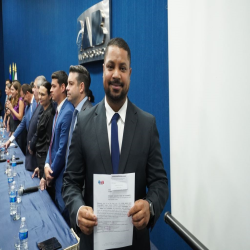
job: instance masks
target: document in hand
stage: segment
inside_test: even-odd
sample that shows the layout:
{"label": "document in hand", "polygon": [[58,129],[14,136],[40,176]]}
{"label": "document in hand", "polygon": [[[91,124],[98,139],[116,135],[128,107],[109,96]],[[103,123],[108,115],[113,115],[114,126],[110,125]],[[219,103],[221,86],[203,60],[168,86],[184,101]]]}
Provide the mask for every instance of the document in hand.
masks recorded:
{"label": "document in hand", "polygon": [[93,207],[95,215],[97,216],[98,224],[94,229],[94,250],[99,250],[117,248],[123,247],[127,246],[132,245],[133,235],[133,229],[132,218],[127,215],[130,209],[134,205],[135,183],[135,176],[134,172],[129,174],[103,175],[94,174],[94,205]]}

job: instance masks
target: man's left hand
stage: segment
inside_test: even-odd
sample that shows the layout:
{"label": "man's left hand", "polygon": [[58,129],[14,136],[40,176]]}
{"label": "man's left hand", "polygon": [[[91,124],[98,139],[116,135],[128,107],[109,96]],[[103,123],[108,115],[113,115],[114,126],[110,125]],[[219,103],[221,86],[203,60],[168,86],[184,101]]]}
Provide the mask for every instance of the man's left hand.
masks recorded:
{"label": "man's left hand", "polygon": [[128,216],[132,216],[132,222],[135,227],[139,230],[144,229],[147,225],[150,219],[150,214],[149,203],[145,200],[140,199],[135,202],[133,207],[129,210]]}

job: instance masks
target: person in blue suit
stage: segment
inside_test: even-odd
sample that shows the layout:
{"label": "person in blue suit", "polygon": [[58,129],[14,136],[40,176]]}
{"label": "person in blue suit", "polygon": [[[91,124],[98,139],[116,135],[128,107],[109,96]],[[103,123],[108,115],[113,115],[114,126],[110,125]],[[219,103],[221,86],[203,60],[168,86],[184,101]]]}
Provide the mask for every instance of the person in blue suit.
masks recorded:
{"label": "person in blue suit", "polygon": [[61,190],[63,178],[63,174],[65,169],[65,158],[67,147],[68,138],[74,107],[66,98],[67,94],[66,91],[68,76],[64,71],[57,71],[52,74],[51,91],[51,96],[53,101],[57,103],[57,107],[53,122],[51,140],[45,163],[44,172],[44,176],[40,182],[41,191],[49,187],[50,191],[49,192],[56,205],[63,216],[68,223],[67,218],[68,218],[63,199],[62,200]]}

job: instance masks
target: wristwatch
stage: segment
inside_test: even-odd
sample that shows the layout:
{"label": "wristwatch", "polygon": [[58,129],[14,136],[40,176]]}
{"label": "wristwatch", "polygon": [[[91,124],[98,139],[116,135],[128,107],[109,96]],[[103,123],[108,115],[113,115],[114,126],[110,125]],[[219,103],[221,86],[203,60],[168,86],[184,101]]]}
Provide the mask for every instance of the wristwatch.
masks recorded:
{"label": "wristwatch", "polygon": [[152,201],[151,201],[147,199],[145,199],[149,204],[150,215],[150,219],[148,224],[150,227],[152,223],[155,215],[154,210],[153,204]]}

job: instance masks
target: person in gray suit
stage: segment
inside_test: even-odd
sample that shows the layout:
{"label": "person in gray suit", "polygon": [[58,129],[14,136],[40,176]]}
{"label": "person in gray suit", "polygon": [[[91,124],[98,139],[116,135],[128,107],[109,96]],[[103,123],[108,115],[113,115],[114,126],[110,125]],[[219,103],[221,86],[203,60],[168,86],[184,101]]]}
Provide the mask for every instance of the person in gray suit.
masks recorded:
{"label": "person in gray suit", "polygon": [[68,83],[66,90],[67,90],[67,96],[68,100],[72,103],[75,108],[73,115],[70,129],[68,142],[66,156],[66,165],[64,166],[67,166],[67,159],[69,152],[69,147],[71,142],[72,136],[73,131],[77,122],[77,114],[80,112],[90,108],[94,105],[88,100],[87,92],[88,94],[90,83],[91,85],[91,79],[90,75],[88,71],[85,67],[81,65],[77,65],[75,66],[71,65],[69,70]]}
{"label": "person in gray suit", "polygon": [[[141,110],[128,100],[127,94],[130,86],[130,76],[132,70],[130,66],[131,59],[129,46],[122,38],[114,38],[108,43],[104,58],[103,71],[103,82],[105,93],[105,98],[94,107],[79,114],[77,124],[73,134],[68,157],[68,162],[64,176],[62,191],[63,198],[70,215],[72,225],[80,234],[80,249],[89,250],[93,249],[93,228],[98,225],[98,219],[93,210],[93,174],[135,173],[135,201],[133,206],[128,212],[128,216],[132,216],[132,222],[134,226],[133,235],[133,241],[132,245],[121,249],[150,249],[149,228],[153,228],[163,209],[168,198],[168,181],[166,173],[164,169],[160,147],[158,132],[155,119],[152,115]],[[118,130],[118,144],[116,144],[120,153],[118,159],[118,170],[115,166],[116,162],[113,157],[114,152],[113,147],[113,134],[111,127],[111,121],[113,127],[113,116],[118,118],[117,124]]]}

